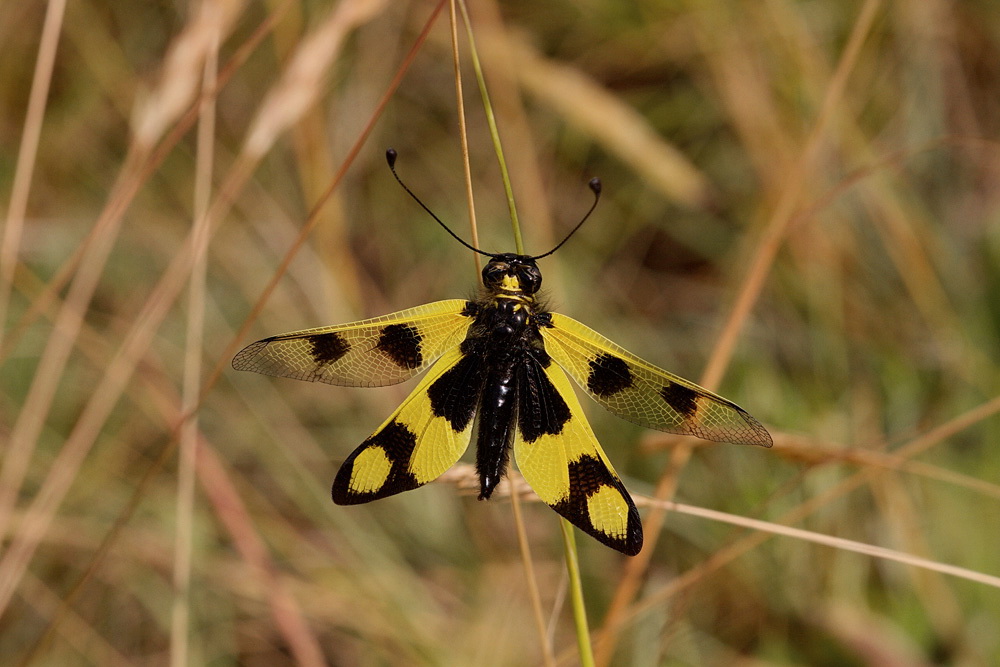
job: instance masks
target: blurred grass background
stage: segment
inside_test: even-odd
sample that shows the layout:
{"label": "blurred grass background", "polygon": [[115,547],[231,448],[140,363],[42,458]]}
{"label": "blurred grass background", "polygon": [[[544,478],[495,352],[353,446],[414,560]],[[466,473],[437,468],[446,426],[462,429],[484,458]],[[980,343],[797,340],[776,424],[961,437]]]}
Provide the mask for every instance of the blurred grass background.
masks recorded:
{"label": "blurred grass background", "polygon": [[[436,5],[368,1],[8,2],[0,20],[0,169],[6,212],[0,270],[3,331],[0,382],[0,534],[0,652],[10,664],[517,665],[543,661],[507,500],[481,503],[450,481],[365,506],[334,507],[327,492],[339,464],[395,407],[411,386],[356,391],[234,373],[227,364],[236,347],[274,333],[359,319],[473,291],[473,261],[407,198],[384,167],[384,148],[398,149],[400,174],[437,213],[468,238],[447,9],[439,15],[408,72],[328,201],[327,190]],[[661,366],[717,387],[764,422],[777,440],[771,451],[666,439],[590,409],[594,429],[637,500],[661,489],[682,502],[885,547],[989,575],[1000,575],[1000,458],[996,454],[1000,384],[1000,15],[992,1],[536,2],[476,0],[470,8],[508,159],[528,252],[545,252],[577,221],[591,201],[586,180],[599,174],[605,194],[593,220],[542,266],[553,305]],[[601,661],[617,664],[987,665],[1000,661],[1000,594],[995,587],[788,537],[774,537],[672,513],[640,566],[586,538],[578,539],[588,606]],[[528,503],[524,515],[556,659],[576,663],[556,514]],[[512,250],[506,204],[463,42],[472,173],[483,249]],[[183,464],[176,453],[181,413],[198,400],[198,454]],[[185,243],[198,218],[210,220],[203,286]],[[216,43],[220,87],[196,125],[197,88],[212,90]],[[315,224],[284,273],[280,263],[306,224]],[[222,375],[200,398],[194,392],[221,365]],[[604,619],[616,604],[614,642]],[[273,276],[276,289],[251,313]]]}

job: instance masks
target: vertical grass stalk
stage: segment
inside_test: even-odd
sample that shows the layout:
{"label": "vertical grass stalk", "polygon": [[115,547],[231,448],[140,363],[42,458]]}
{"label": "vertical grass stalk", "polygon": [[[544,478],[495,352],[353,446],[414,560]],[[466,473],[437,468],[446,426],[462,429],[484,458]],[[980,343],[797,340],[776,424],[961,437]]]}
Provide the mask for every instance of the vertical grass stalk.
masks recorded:
{"label": "vertical grass stalk", "polygon": [[523,243],[513,193],[496,122],[475,44],[471,23],[464,0],[459,0],[459,4],[463,17],[469,43],[470,55],[483,103],[486,117],[500,168],[511,220],[516,252],[520,254],[524,254]]}
{"label": "vertical grass stalk", "polygon": [[[517,254],[524,254],[523,243],[510,180],[496,122],[475,44],[471,23],[464,0],[458,0],[466,29],[472,61],[495,151],[500,167],[509,209]],[[594,663],[591,643],[578,564],[578,555],[572,526],[564,519],[560,518],[572,597],[572,606],[581,662],[584,667],[591,667]]]}
{"label": "vertical grass stalk", "polygon": [[[461,76],[460,55],[458,39],[458,25],[455,0],[450,0],[449,4],[450,16],[450,31],[456,92],[456,103],[464,173],[466,188],[466,194],[470,227],[470,240],[473,247],[479,247],[477,218],[476,218],[469,152],[466,119],[464,108],[464,97]],[[478,280],[481,272],[480,254],[472,253],[474,261],[476,279]]]}
{"label": "vertical grass stalk", "polygon": [[[208,248],[208,211],[211,201],[211,189],[215,124],[215,97],[204,94],[200,105],[193,204],[193,235],[195,252],[189,285],[188,316],[183,380],[182,411],[187,417],[181,428],[176,511],[176,535],[173,579],[174,595],[171,619],[170,662],[172,666],[181,667],[190,663],[190,604],[195,496],[195,472],[198,442],[198,420],[197,407],[200,402],[201,363],[204,329]],[[202,91],[206,92],[215,89],[219,41],[217,37],[206,54]]]}
{"label": "vertical grass stalk", "polygon": [[565,549],[565,553],[571,596],[571,604],[573,612],[581,665],[583,667],[594,667],[594,659],[582,588],[575,537],[572,524],[560,517],[560,521]]}

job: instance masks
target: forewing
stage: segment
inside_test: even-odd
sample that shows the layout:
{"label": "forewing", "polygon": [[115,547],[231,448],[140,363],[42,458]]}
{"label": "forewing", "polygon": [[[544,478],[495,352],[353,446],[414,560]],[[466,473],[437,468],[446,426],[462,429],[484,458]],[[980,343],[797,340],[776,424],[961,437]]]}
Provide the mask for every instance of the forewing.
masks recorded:
{"label": "forewing", "polygon": [[332,487],[333,502],[343,505],[364,503],[415,488],[432,481],[449,469],[461,456],[469,444],[478,395],[470,386],[468,361],[456,346],[449,350],[433,366],[417,387],[388,419],[348,457],[338,472]]}
{"label": "forewing", "polygon": [[457,346],[464,337],[472,318],[462,314],[468,302],[456,299],[431,303],[364,321],[286,333],[260,340],[246,347],[233,358],[233,368],[274,376],[346,386],[384,386],[399,383],[419,373],[449,348]]}
{"label": "forewing", "polygon": [[628,555],[636,555],[642,547],[642,526],[636,507],[595,437],[566,375],[556,364],[550,363],[546,367],[533,359],[518,370],[518,427],[514,445],[515,460],[522,475],[541,500],[580,529],[607,545]]}
{"label": "forewing", "polygon": [[751,415],[735,404],[691,382],[644,361],[588,327],[564,315],[551,313],[551,326],[541,328],[546,350],[597,402],[621,417],[646,427],[673,433],[696,436],[714,441],[770,447],[773,441],[765,428]]}

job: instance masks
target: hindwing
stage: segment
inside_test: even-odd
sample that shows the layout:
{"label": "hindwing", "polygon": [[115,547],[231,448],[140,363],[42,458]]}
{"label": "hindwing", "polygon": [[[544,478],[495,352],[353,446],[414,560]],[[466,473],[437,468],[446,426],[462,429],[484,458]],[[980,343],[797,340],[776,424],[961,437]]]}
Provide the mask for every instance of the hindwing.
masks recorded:
{"label": "hindwing", "polygon": [[751,415],[735,404],[691,382],[657,367],[639,358],[590,328],[567,316],[551,312],[550,326],[541,326],[546,351],[598,403],[623,418],[645,427],[678,434],[691,435],[714,441],[770,447],[773,441],[765,428]]}
{"label": "hindwing", "polygon": [[515,460],[522,475],[541,500],[580,529],[605,544],[628,555],[638,554],[643,542],[641,522],[635,505],[594,435],[566,374],[555,364],[544,364],[533,359],[521,367],[518,385],[518,425],[514,443]]}
{"label": "hindwing", "polygon": [[456,345],[442,356],[414,390],[391,416],[347,458],[338,473],[332,487],[333,501],[342,505],[363,503],[413,489],[432,481],[449,469],[462,455],[470,441],[478,393],[470,390],[466,358]]}
{"label": "hindwing", "polygon": [[340,325],[310,329],[282,334],[257,341],[240,351],[233,360],[233,368],[274,376],[346,386],[384,386],[399,383],[421,372],[446,350],[459,344],[464,337],[471,320],[464,312],[468,302],[457,299],[434,302],[372,319]]}

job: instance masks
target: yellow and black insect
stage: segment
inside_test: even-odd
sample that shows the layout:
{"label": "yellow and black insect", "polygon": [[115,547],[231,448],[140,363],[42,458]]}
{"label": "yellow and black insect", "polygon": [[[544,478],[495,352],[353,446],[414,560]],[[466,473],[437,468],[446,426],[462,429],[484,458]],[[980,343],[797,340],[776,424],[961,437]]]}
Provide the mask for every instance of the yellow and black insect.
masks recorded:
{"label": "yellow and black insect", "polygon": [[[639,552],[644,537],[637,509],[593,433],[568,377],[605,408],[628,420],[649,428],[723,442],[771,446],[771,436],[757,420],[734,403],[638,358],[605,337],[567,316],[547,311],[536,298],[543,279],[535,261],[554,252],[581,226],[600,199],[600,181],[589,183],[596,199],[587,214],[562,242],[546,254],[536,256],[486,253],[463,242],[400,181],[406,191],[462,244],[491,258],[482,272],[483,290],[476,300],[444,300],[364,321],[280,334],[251,344],[233,358],[234,369],[344,386],[384,386],[399,383],[430,367],[427,374],[399,408],[345,460],[332,485],[333,502],[344,505],[364,503],[416,488],[437,478],[459,460],[475,432],[480,499],[488,499],[506,471],[511,447],[520,473],[540,498],[577,527],[608,546],[631,556]],[[390,148],[386,155],[393,172],[396,153]]]}

